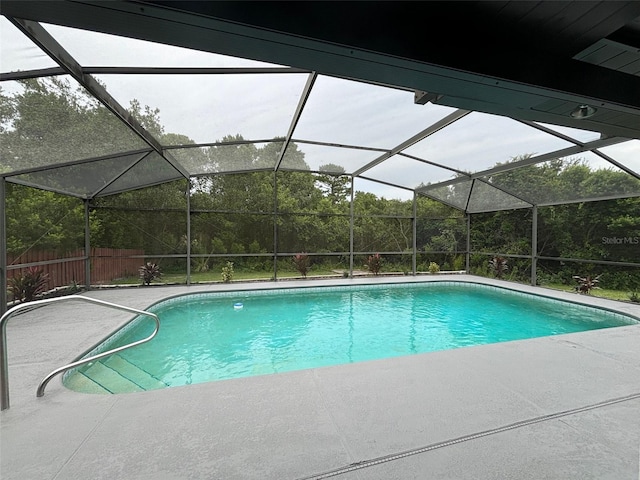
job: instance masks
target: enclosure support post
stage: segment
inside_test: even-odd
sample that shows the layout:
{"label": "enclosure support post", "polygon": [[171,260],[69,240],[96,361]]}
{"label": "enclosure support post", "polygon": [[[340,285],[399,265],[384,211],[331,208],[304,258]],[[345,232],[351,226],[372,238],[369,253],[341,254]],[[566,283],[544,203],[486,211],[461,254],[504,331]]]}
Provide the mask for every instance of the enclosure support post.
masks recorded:
{"label": "enclosure support post", "polygon": [[466,245],[466,260],[465,265],[466,273],[470,275],[470,257],[471,247],[470,234],[471,218],[471,214],[467,213],[466,218],[466,227],[467,232]]}
{"label": "enclosure support post", "polygon": [[354,177],[355,176],[351,175],[351,181],[350,204],[350,236],[349,259],[349,277],[352,278],[353,276],[354,250],[354,194],[355,190],[354,185]]}
{"label": "enclosure support post", "polygon": [[0,177],[0,316],[7,311],[7,258],[7,241],[6,218],[5,214],[6,210],[6,191],[5,189],[6,181],[4,177]]}
{"label": "enclosure support post", "polygon": [[417,198],[418,194],[414,190],[413,201],[413,208],[412,212],[413,218],[413,243],[412,248],[413,246],[412,261],[412,274],[415,276],[417,272],[417,237],[416,239],[417,233]]}
{"label": "enclosure support post", "polygon": [[84,226],[85,234],[84,238],[85,260],[85,286],[86,290],[90,290],[91,286],[91,255],[90,232],[90,215],[89,200],[85,198],[84,203]]}
{"label": "enclosure support post", "polygon": [[186,202],[186,214],[187,212],[186,222],[186,284],[191,286],[191,220],[190,222],[191,214],[190,202],[191,190],[191,182],[190,177],[187,181]]}
{"label": "enclosure support post", "polygon": [[273,220],[273,249],[274,255],[273,276],[273,280],[277,282],[277,269],[278,247],[278,231],[277,226],[278,208],[277,185],[277,172],[278,171],[274,170],[273,185],[273,203],[274,201],[273,209],[274,213]]}
{"label": "enclosure support post", "polygon": [[537,246],[537,231],[538,227],[537,224],[538,216],[537,205],[533,205],[532,210],[532,244],[531,248],[532,252],[531,275],[531,283],[534,287],[537,283],[537,261],[538,257]]}

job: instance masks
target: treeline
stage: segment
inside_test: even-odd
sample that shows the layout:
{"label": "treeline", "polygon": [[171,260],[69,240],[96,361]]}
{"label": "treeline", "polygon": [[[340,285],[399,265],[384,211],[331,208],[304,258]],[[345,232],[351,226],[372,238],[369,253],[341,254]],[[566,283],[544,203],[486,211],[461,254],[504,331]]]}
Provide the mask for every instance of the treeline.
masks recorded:
{"label": "treeline", "polygon": [[[256,145],[248,142],[239,135],[229,135],[213,146],[174,149],[169,151],[194,176],[188,181],[184,179],[92,199],[89,218],[91,246],[111,248],[142,248],[149,257],[176,255],[175,268],[184,268],[184,260],[177,256],[187,253],[187,229],[190,224],[191,249],[196,269],[207,269],[213,255],[256,255],[252,267],[270,269],[273,265],[268,254],[321,253],[332,254],[350,252],[351,179],[331,158],[315,172],[311,172],[299,145],[290,144],[280,172],[273,171],[282,147],[282,139]],[[138,139],[111,118],[109,112],[62,80],[24,80],[20,91],[9,94],[0,90],[0,147],[4,170],[11,171],[141,148]],[[537,253],[545,257],[640,263],[640,198],[619,199],[538,208]],[[84,247],[84,205],[80,199],[10,183],[6,185],[7,247],[14,256],[30,248],[65,252]],[[578,157],[570,161],[555,160],[508,171],[478,180],[541,202],[624,194],[638,195],[638,180],[620,171],[591,168]],[[410,256],[397,253],[413,251],[413,202],[384,198],[370,192],[356,191],[353,204],[353,251],[388,253],[387,269],[410,270]],[[531,275],[532,227],[532,208],[473,214],[471,220],[471,244],[473,272],[491,276],[487,263],[492,253],[510,254],[508,277],[526,282]],[[433,260],[446,270],[463,267],[466,248],[466,220],[461,211],[421,195],[417,201],[416,238],[419,270],[426,270]],[[537,267],[540,282],[571,282],[572,274],[603,273],[602,285],[612,288],[640,289],[640,273],[637,268],[541,259]],[[83,183],[99,185],[121,167],[121,160],[115,159],[66,169],[24,174],[20,180],[45,183],[49,189],[79,191]],[[183,135],[165,132],[158,111],[134,101],[129,108],[142,125],[165,145],[193,145],[193,141]],[[171,176],[150,159],[128,173],[153,184]],[[506,208],[489,188],[474,188],[470,197],[476,206]],[[466,205],[470,186],[461,182],[437,197],[453,205]]]}
{"label": "treeline", "polygon": [[[192,268],[196,271],[211,269],[216,257],[256,254],[256,258],[238,259],[240,266],[269,270],[274,266],[269,255],[276,251],[281,254],[349,252],[350,198],[332,199],[319,175],[301,172],[288,172],[277,175],[277,198],[285,201],[274,209],[273,173],[260,172],[225,176],[216,193],[210,191],[209,179],[198,184],[180,181],[97,199],[90,203],[90,244],[95,247],[143,249],[149,257],[187,254],[187,191],[190,195],[191,254],[195,255]],[[537,253],[542,257],[640,263],[640,198],[621,199],[538,208]],[[9,252],[15,256],[30,248],[68,252],[84,246],[84,210],[82,202],[77,199],[13,184],[7,184],[7,241]],[[411,256],[394,255],[398,252],[411,253],[413,244],[412,202],[381,198],[367,192],[357,192],[354,199],[354,252],[388,252],[386,270],[411,271]],[[472,271],[482,275],[492,275],[487,263],[493,254],[510,255],[507,278],[526,282],[530,278],[533,216],[531,208],[471,215],[471,251],[480,252],[472,256]],[[463,269],[466,247],[466,220],[460,212],[428,198],[419,197],[417,204],[416,237],[419,270],[426,271],[430,262],[435,261],[444,269]],[[573,283],[572,275],[603,274],[602,285],[612,289],[633,290],[640,288],[639,268],[553,260],[539,260],[537,273],[540,283]],[[184,269],[184,259],[164,259],[163,266]],[[253,196],[249,184],[265,194]]]}

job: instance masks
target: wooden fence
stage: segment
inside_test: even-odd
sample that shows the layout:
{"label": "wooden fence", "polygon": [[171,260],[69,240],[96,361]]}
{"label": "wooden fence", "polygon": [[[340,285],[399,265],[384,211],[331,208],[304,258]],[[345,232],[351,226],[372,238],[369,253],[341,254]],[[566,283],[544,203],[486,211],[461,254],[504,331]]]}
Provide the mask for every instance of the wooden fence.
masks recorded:
{"label": "wooden fence", "polygon": [[[80,249],[63,255],[49,251],[29,251],[17,258],[11,256],[7,257],[8,277],[12,278],[23,274],[29,266],[34,265],[49,275],[49,288],[72,285],[74,283],[81,285],[85,285],[85,269],[84,250]],[[144,258],[130,258],[134,256],[144,256],[144,250],[129,249],[92,248],[90,257],[91,263],[90,279],[92,284],[108,283],[115,279],[138,275],[138,269],[144,262]]]}

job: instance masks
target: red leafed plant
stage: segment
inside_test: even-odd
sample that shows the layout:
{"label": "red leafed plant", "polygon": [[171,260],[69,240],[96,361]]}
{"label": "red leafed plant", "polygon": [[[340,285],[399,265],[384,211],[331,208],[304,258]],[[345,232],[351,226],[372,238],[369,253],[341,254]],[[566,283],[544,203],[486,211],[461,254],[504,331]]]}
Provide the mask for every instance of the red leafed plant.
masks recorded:
{"label": "red leafed plant", "polygon": [[507,261],[504,257],[496,256],[489,262],[489,265],[497,278],[501,279],[508,269]]}
{"label": "red leafed plant", "polygon": [[367,260],[366,265],[370,273],[377,275],[380,273],[382,265],[383,258],[380,254],[376,253],[376,254],[369,256]]}
{"label": "red leafed plant", "polygon": [[298,271],[302,276],[306,278],[310,265],[310,259],[306,253],[300,253],[293,256],[293,261]]}
{"label": "red leafed plant", "polygon": [[155,263],[151,262],[147,262],[139,268],[139,276],[145,285],[149,285],[153,280],[160,279],[162,275],[160,267]]}
{"label": "red leafed plant", "polygon": [[577,281],[578,285],[575,288],[576,292],[586,294],[590,294],[591,290],[598,288],[599,279],[600,275],[593,277],[587,275],[586,277],[576,276],[572,277]]}
{"label": "red leafed plant", "polygon": [[36,267],[29,267],[23,275],[9,279],[9,287],[14,299],[20,302],[29,302],[34,300],[39,295],[43,293],[47,290],[49,279],[49,275],[42,270]]}

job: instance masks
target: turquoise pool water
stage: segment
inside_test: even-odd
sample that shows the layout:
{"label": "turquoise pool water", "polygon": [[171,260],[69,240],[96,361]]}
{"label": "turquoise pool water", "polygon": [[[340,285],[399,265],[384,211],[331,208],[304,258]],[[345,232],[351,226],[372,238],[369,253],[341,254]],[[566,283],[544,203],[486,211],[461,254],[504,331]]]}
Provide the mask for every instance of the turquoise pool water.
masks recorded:
{"label": "turquoise pool water", "polygon": [[[115,393],[152,389],[355,362],[596,329],[637,323],[633,318],[609,311],[478,284],[455,282],[434,282],[418,284],[382,285],[356,287],[326,287],[228,293],[196,294],[169,299],[148,309],[159,315],[162,325],[157,337],[150,342],[83,367],[65,377],[65,384],[72,389],[86,392]],[[96,350],[105,350],[142,338],[151,332],[152,322],[142,317],[129,324]]]}

